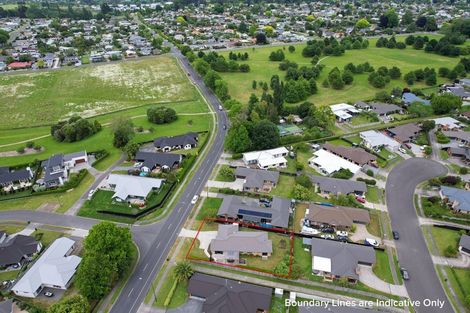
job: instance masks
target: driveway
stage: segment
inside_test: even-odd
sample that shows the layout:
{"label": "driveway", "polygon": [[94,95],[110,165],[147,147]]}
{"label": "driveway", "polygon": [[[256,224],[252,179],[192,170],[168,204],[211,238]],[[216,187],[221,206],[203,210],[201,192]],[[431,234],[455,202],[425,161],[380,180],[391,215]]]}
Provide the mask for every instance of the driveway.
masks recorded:
{"label": "driveway", "polygon": [[229,188],[234,190],[243,191],[244,179],[237,179],[233,182],[225,182],[210,180],[207,183],[207,187],[224,188]]}
{"label": "driveway", "polygon": [[[415,311],[429,313],[453,312],[453,309],[443,289],[434,267],[433,261],[426,245],[414,205],[414,197],[416,186],[420,183],[431,178],[445,174],[447,170],[444,166],[434,161],[420,158],[411,158],[395,166],[388,176],[386,187],[386,200],[393,230],[400,232],[400,240],[396,241],[396,246],[400,265],[409,271],[411,279],[405,283],[407,289],[411,299],[421,303],[421,307],[415,307]],[[424,307],[424,300],[437,300],[444,301],[443,307],[434,306]]]}
{"label": "driveway", "polygon": [[204,250],[205,254],[209,257],[210,257],[208,250],[210,243],[217,235],[217,231],[201,231],[198,235],[196,230],[190,230],[183,228],[180,233],[179,235],[180,237],[195,238],[196,236],[199,241],[199,248]]}
{"label": "driveway", "polygon": [[398,296],[403,297],[408,297],[407,291],[404,285],[396,285],[390,284],[378,278],[373,272],[371,266],[359,265],[359,281],[372,288],[377,290]]}
{"label": "driveway", "polygon": [[177,308],[168,310],[167,312],[170,313],[201,313],[204,302],[202,300],[192,299],[190,298],[185,304]]}

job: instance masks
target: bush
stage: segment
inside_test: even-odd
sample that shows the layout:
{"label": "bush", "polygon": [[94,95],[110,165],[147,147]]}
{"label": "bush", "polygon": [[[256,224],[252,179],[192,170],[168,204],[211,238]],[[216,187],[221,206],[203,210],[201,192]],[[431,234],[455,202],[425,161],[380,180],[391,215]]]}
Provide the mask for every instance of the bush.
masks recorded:
{"label": "bush", "polygon": [[459,174],[464,175],[468,174],[468,168],[464,167],[461,167],[459,170]]}
{"label": "bush", "polygon": [[25,153],[25,147],[18,147],[16,150],[17,153],[21,154]]}
{"label": "bush", "polygon": [[371,177],[375,176],[374,175],[374,172],[370,169],[369,168],[366,172],[367,175]]}
{"label": "bush", "polygon": [[39,145],[35,145],[34,148],[34,150],[39,151],[43,148]]}
{"label": "bush", "polygon": [[312,183],[310,179],[307,175],[303,174],[298,176],[297,176],[295,180],[297,184],[298,184],[306,188],[310,188],[312,187]]}
{"label": "bush", "polygon": [[72,116],[69,120],[60,122],[56,124],[51,126],[51,134],[56,141],[61,142],[74,142],[79,141],[88,137],[100,131],[102,127],[100,123],[96,119],[93,123],[79,116]]}
{"label": "bush", "polygon": [[34,147],[34,145],[35,145],[33,141],[30,141],[26,143],[26,147],[30,149]]}
{"label": "bush", "polygon": [[360,177],[359,177],[355,180],[360,181],[361,181],[367,184],[368,185],[376,185],[376,180],[372,179],[367,179]]}
{"label": "bush", "polygon": [[348,179],[352,178],[354,175],[349,169],[345,169],[343,168],[333,173],[332,178]]}
{"label": "bush", "polygon": [[445,250],[444,253],[445,256],[448,257],[453,257],[457,256],[457,252],[458,252],[457,248],[454,246],[448,245]]}
{"label": "bush", "polygon": [[174,109],[161,106],[159,107],[152,107],[147,110],[147,115],[148,121],[149,121],[156,124],[163,124],[170,123],[176,120],[177,118],[176,112]]}

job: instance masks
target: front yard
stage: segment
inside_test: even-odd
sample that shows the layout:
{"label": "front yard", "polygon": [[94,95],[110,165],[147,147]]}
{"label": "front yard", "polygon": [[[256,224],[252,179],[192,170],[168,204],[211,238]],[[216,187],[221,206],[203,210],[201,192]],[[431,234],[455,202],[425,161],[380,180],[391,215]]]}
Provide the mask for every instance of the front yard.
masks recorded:
{"label": "front yard", "polygon": [[388,254],[384,251],[376,250],[376,264],[374,264],[373,269],[374,274],[379,278],[384,281],[388,283],[394,284],[394,282],[390,266]]}
{"label": "front yard", "polygon": [[[441,256],[451,257],[453,252],[457,253],[458,245],[461,235],[458,231],[439,227],[432,226],[430,228],[433,239],[436,245]],[[458,255],[455,253],[454,257]]]}
{"label": "front yard", "polygon": [[383,190],[377,187],[373,186],[368,186],[367,188],[366,195],[366,199],[368,202],[377,203],[382,203],[382,200]]}
{"label": "front yard", "polygon": [[467,269],[444,267],[452,287],[458,298],[461,303],[467,307],[466,313],[470,311],[468,304],[468,298],[470,295],[470,271]]}

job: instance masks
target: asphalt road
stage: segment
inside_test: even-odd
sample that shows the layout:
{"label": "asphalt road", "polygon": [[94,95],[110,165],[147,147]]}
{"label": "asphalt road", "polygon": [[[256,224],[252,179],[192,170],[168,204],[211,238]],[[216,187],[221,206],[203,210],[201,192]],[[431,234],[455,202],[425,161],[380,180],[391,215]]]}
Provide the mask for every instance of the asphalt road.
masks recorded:
{"label": "asphalt road", "polygon": [[[224,139],[226,131],[223,126],[229,124],[225,112],[218,109],[220,103],[216,96],[204,85],[203,81],[190,66],[187,61],[178,50],[172,48],[172,52],[181,62],[185,71],[190,74],[189,78],[198,86],[203,95],[217,113],[218,117],[218,125],[215,139],[206,156],[200,165],[195,174],[188,183],[185,190],[181,193],[179,201],[164,221],[159,224],[161,228],[159,232],[144,255],[142,255],[135,271],[125,286],[111,310],[112,313],[133,313],[137,311],[145,296],[151,287],[153,279],[158,273],[178,235],[193,206],[190,202],[194,195],[199,195],[202,191],[223,150]],[[141,226],[134,226],[133,228],[138,228]]]}
{"label": "asphalt road", "polygon": [[[404,161],[395,167],[388,176],[386,187],[386,194],[387,204],[393,230],[399,232],[400,238],[396,243],[400,265],[408,270],[410,275],[410,280],[405,283],[409,294],[412,301],[420,301],[421,306],[415,306],[415,312],[432,313],[453,312],[453,309],[442,287],[436,272],[422,232],[414,205],[414,193],[417,185],[422,182],[431,178],[445,174],[448,170],[442,165],[434,161],[420,158],[413,158]],[[426,299],[445,301],[442,308],[434,306],[426,307],[424,305]]]}

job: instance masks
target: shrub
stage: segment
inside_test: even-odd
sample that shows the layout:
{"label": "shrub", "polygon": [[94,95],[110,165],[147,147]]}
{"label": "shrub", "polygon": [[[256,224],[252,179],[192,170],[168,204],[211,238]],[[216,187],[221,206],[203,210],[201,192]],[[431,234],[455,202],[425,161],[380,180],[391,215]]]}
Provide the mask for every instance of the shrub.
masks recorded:
{"label": "shrub", "polygon": [[297,176],[295,180],[297,184],[298,184],[306,188],[310,188],[312,187],[312,183],[310,179],[307,175],[303,174],[298,176]]}
{"label": "shrub", "polygon": [[16,152],[20,154],[26,153],[25,152],[25,147],[20,147],[16,149]]}
{"label": "shrub", "polygon": [[445,256],[448,257],[455,257],[457,254],[457,248],[454,246],[448,245],[445,250],[444,253]]}
{"label": "shrub", "polygon": [[34,145],[35,145],[33,141],[30,141],[26,143],[26,147],[30,149],[34,147]]}
{"label": "shrub", "polygon": [[367,175],[371,177],[375,176],[374,175],[374,172],[370,169],[369,168],[366,172]]}
{"label": "shrub", "polygon": [[174,109],[161,106],[159,107],[152,107],[147,110],[147,115],[148,121],[149,121],[156,124],[161,124],[170,123],[176,120],[177,118],[176,112]]}
{"label": "shrub", "polygon": [[88,137],[100,131],[102,127],[100,123],[96,119],[93,123],[79,116],[72,116],[69,120],[60,122],[56,124],[51,126],[51,134],[56,141],[61,142],[74,142],[79,141]]}
{"label": "shrub", "polygon": [[464,175],[468,174],[468,168],[464,167],[461,167],[459,170],[459,174]]}
{"label": "shrub", "polygon": [[333,178],[348,179],[352,178],[354,174],[348,169],[345,169],[343,168],[335,172],[332,176]]}
{"label": "shrub", "polygon": [[359,177],[355,180],[360,181],[361,181],[367,184],[368,185],[376,185],[376,180],[372,179],[367,179],[360,177]]}

